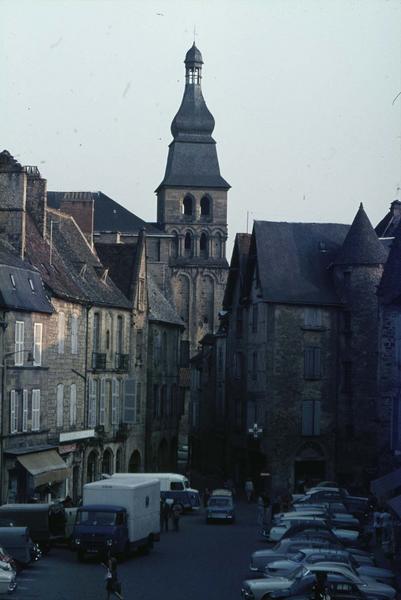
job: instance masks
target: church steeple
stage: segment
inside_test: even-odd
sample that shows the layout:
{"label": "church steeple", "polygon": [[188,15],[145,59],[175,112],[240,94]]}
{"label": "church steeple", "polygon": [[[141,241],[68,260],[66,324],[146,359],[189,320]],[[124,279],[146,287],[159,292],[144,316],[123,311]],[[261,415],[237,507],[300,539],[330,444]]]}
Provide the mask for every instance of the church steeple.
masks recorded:
{"label": "church steeple", "polygon": [[203,59],[201,53],[194,43],[187,53],[185,59],[185,86],[183,98],[179,109],[172,122],[171,129],[173,140],[170,144],[165,176],[158,190],[163,186],[217,188],[229,189],[229,184],[221,177],[219,167],[216,149],[216,143],[212,136],[215,124],[213,116],[208,109],[202,93],[201,84]]}

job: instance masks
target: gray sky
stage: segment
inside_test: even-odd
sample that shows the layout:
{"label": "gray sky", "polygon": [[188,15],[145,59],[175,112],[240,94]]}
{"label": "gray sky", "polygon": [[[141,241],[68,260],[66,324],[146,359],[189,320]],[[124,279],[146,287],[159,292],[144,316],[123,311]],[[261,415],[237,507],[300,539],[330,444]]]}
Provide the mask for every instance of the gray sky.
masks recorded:
{"label": "gray sky", "polygon": [[401,89],[401,0],[223,0],[187,1],[169,0],[68,0],[0,0],[0,150],[6,148],[24,164],[38,165],[51,190],[101,190],[146,220],[156,220],[156,199],[153,192],[162,179],[171,138],[170,125],[181,101],[184,83],[184,57],[193,40],[193,31],[196,24],[196,42],[204,57],[203,92],[209,108],[216,119],[215,137],[223,177],[233,186],[229,194],[229,226],[231,241],[235,232],[246,230],[246,212],[251,211],[250,219],[351,222],[361,200],[374,224],[386,213],[401,181],[401,96],[392,103]]}

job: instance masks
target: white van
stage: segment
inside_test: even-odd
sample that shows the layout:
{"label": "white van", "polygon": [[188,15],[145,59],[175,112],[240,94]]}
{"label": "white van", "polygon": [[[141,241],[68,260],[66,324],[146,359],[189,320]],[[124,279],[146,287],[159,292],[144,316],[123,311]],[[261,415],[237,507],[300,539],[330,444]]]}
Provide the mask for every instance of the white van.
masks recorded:
{"label": "white van", "polygon": [[141,478],[145,477],[151,479],[157,479],[160,483],[160,495],[162,499],[171,499],[176,503],[181,504],[183,510],[198,510],[200,507],[200,500],[199,491],[190,487],[189,481],[184,475],[173,473],[116,473],[111,476],[111,479],[137,478]]}

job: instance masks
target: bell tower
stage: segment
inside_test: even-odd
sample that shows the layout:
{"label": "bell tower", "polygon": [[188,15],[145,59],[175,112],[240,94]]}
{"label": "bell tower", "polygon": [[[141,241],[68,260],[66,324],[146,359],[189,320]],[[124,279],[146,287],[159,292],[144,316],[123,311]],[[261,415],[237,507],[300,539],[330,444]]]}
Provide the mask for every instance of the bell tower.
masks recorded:
{"label": "bell tower", "polygon": [[196,351],[199,340],[206,334],[216,330],[218,312],[221,308],[228,268],[225,247],[227,236],[227,193],[230,187],[220,173],[215,141],[212,136],[215,121],[206,104],[201,88],[203,60],[200,52],[194,43],[185,56],[185,88],[181,105],[171,124],[172,141],[169,146],[166,170],[163,180],[157,189],[157,218],[159,227],[171,236],[169,256],[169,265],[171,272],[171,292],[176,308],[186,325],[186,335],[192,352]]}

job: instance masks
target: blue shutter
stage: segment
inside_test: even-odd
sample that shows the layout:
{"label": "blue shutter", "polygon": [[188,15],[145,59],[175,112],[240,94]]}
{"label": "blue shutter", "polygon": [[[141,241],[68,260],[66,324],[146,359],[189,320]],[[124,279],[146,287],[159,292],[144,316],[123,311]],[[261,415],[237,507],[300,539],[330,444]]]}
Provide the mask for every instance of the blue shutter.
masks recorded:
{"label": "blue shutter", "polygon": [[304,400],[302,403],[302,435],[308,436],[313,435],[314,414],[313,413],[313,400]]}

